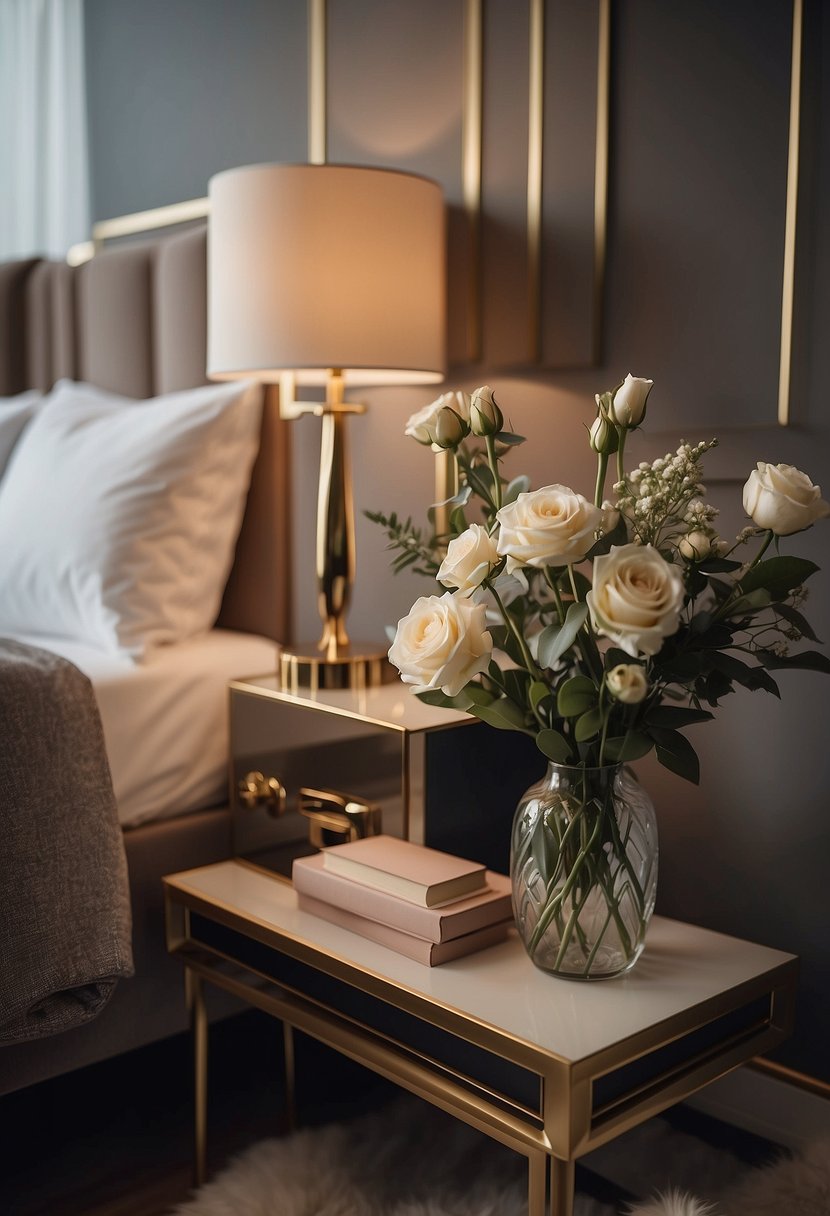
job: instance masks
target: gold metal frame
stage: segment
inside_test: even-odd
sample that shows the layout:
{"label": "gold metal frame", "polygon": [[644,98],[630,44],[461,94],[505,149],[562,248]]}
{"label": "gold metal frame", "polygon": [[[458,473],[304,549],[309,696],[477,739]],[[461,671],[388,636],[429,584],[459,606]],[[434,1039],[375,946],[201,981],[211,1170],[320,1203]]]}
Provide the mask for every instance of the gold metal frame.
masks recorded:
{"label": "gold metal frame", "polygon": [[[524,1155],[528,1162],[528,1211],[531,1216],[545,1216],[550,1201],[557,1216],[568,1216],[572,1212],[575,1159],[682,1099],[732,1068],[777,1045],[792,1030],[797,963],[794,959],[749,982],[632,1036],[620,1044],[573,1063],[384,976],[365,969],[312,942],[204,895],[188,884],[187,874],[165,880],[168,950],[183,963],[188,974],[219,987],[312,1036]],[[541,1116],[493,1090],[489,1085],[393,1037],[363,1025],[329,1005],[236,960],[191,935],[190,912],[194,912],[484,1050],[539,1076]],[[602,1107],[594,1105],[593,1084],[602,1076],[714,1022],[723,1015],[744,1008],[760,997],[768,1000],[766,1016],[660,1072]],[[196,1035],[196,1161],[203,1164],[207,1062],[205,1035]]]}
{"label": "gold metal frame", "polygon": [[482,0],[466,0],[464,11],[464,38],[462,136],[462,190],[468,229],[469,251],[468,296],[468,357],[471,362],[478,362],[482,357],[481,260],[482,98],[483,67]]}
{"label": "gold metal frame", "polygon": [[529,337],[529,355],[531,362],[539,362],[541,358],[541,238],[543,179],[544,97],[544,0],[530,0],[529,29],[528,165],[527,174],[527,234]]}
{"label": "gold metal frame", "polygon": [[790,406],[796,246],[799,179],[801,113],[801,86],[803,39],[803,0],[793,0],[793,10],[787,182],[782,290],[778,404],[778,424],[787,427],[790,422]]}
{"label": "gold metal frame", "polygon": [[598,22],[596,129],[594,198],[594,278],[592,343],[594,363],[600,362],[601,352],[607,247],[609,135],[610,79],[610,36],[611,0],[599,0]]}

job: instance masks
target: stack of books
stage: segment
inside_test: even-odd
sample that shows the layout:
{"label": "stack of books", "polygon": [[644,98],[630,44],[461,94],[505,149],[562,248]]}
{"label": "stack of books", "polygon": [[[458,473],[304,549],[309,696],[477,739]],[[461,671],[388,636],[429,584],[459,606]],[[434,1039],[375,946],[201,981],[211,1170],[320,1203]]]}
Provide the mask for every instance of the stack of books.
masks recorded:
{"label": "stack of books", "polygon": [[300,908],[427,965],[435,966],[503,941],[512,923],[510,878],[487,870],[482,865],[390,836],[381,835],[327,848],[320,853],[293,861],[292,877]]}

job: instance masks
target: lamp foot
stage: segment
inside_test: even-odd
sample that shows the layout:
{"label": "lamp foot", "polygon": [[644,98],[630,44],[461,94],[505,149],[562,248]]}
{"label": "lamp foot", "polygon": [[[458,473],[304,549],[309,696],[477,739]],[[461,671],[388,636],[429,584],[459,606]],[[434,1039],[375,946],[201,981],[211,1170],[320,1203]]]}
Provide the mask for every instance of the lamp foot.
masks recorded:
{"label": "lamp foot", "polygon": [[359,690],[392,682],[396,674],[388,660],[386,651],[370,643],[352,642],[337,648],[335,656],[322,653],[313,642],[286,647],[281,652],[279,669],[282,688],[289,692],[347,689]]}

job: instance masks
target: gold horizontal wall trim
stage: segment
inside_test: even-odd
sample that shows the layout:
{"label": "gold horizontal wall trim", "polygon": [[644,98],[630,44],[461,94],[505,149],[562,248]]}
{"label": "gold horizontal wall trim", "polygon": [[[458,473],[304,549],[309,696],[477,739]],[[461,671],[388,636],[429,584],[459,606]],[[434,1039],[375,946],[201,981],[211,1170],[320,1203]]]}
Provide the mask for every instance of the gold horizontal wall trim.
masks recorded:
{"label": "gold horizontal wall trim", "polygon": [[309,0],[308,9],[308,159],[311,164],[325,164],[327,158],[327,0]]}
{"label": "gold horizontal wall trim", "polygon": [[803,40],[803,0],[793,0],[792,49],[789,118],[788,157],[781,322],[778,405],[778,422],[782,427],[790,424],[790,409],[796,242],[799,183],[801,106],[801,83]]}
{"label": "gold horizontal wall trim", "polygon": [[181,202],[100,221],[92,225],[92,240],[97,244],[108,240],[150,231],[200,219],[206,218],[209,212],[209,201],[206,197]]}
{"label": "gold horizontal wall trim", "polygon": [[482,0],[466,0],[464,12],[462,141],[462,188],[469,243],[468,304],[467,343],[469,360],[474,363],[481,359],[482,304],[481,299],[481,199],[482,165],[482,87],[483,73]]}

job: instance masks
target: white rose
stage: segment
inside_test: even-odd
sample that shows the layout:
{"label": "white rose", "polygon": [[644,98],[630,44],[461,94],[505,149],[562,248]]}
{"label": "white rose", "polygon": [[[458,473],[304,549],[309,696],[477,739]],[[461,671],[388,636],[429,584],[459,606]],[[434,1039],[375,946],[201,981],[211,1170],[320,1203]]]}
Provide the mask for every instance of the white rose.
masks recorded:
{"label": "white rose", "polygon": [[626,428],[633,428],[639,425],[645,416],[647,399],[654,381],[633,376],[629,373],[613,395],[609,412],[614,422]]}
{"label": "white rose", "polygon": [[820,518],[830,516],[830,504],[821,498],[820,487],[813,484],[807,475],[790,464],[775,465],[759,462],[750,475],[743,489],[743,508],[758,527],[770,530],[778,536],[789,535],[807,528]]}
{"label": "white rose", "polygon": [[438,581],[447,586],[457,588],[460,592],[469,593],[479,587],[499,558],[495,544],[485,528],[478,524],[473,524],[463,533],[451,541],[437,575]]}
{"label": "white rose", "polygon": [[399,670],[404,683],[413,685],[416,691],[439,688],[448,696],[456,696],[474,676],[486,670],[492,654],[492,637],[485,627],[485,605],[460,594],[447,592],[442,596],[421,597],[415,603],[407,616],[399,621],[395,638],[389,651],[389,659]]}
{"label": "white rose", "polygon": [[542,567],[565,565],[581,561],[593,546],[596,532],[603,522],[603,512],[577,493],[562,485],[555,484],[538,490],[519,494],[515,502],[502,507],[496,515],[499,526],[497,549],[500,555],[507,556],[507,573],[524,566]]}
{"label": "white rose", "polygon": [[496,435],[502,430],[504,423],[503,415],[495,400],[494,391],[488,386],[483,386],[473,391],[470,401],[470,411],[469,418],[472,431],[476,436],[483,437]]}
{"label": "white rose", "polygon": [[616,699],[625,704],[638,704],[644,699],[648,691],[648,682],[644,668],[637,664],[619,664],[608,673],[606,679],[606,685],[609,691]]}
{"label": "white rose", "polygon": [[690,561],[701,561],[711,554],[713,546],[713,541],[707,534],[699,530],[694,530],[683,535],[678,544],[678,550],[682,557]]}
{"label": "white rose", "polygon": [[428,445],[432,443],[435,428],[440,411],[445,407],[450,407],[468,424],[470,416],[470,400],[468,394],[460,391],[443,393],[440,397],[411,416],[405,426],[405,435],[413,438],[421,444]]}
{"label": "white rose", "polygon": [[595,558],[593,566],[593,587],[586,597],[594,629],[606,636],[632,657],[657,654],[664,638],[675,633],[679,627],[684,595],[684,584],[679,570],[668,562],[651,546],[627,545],[613,546],[608,554]]}

